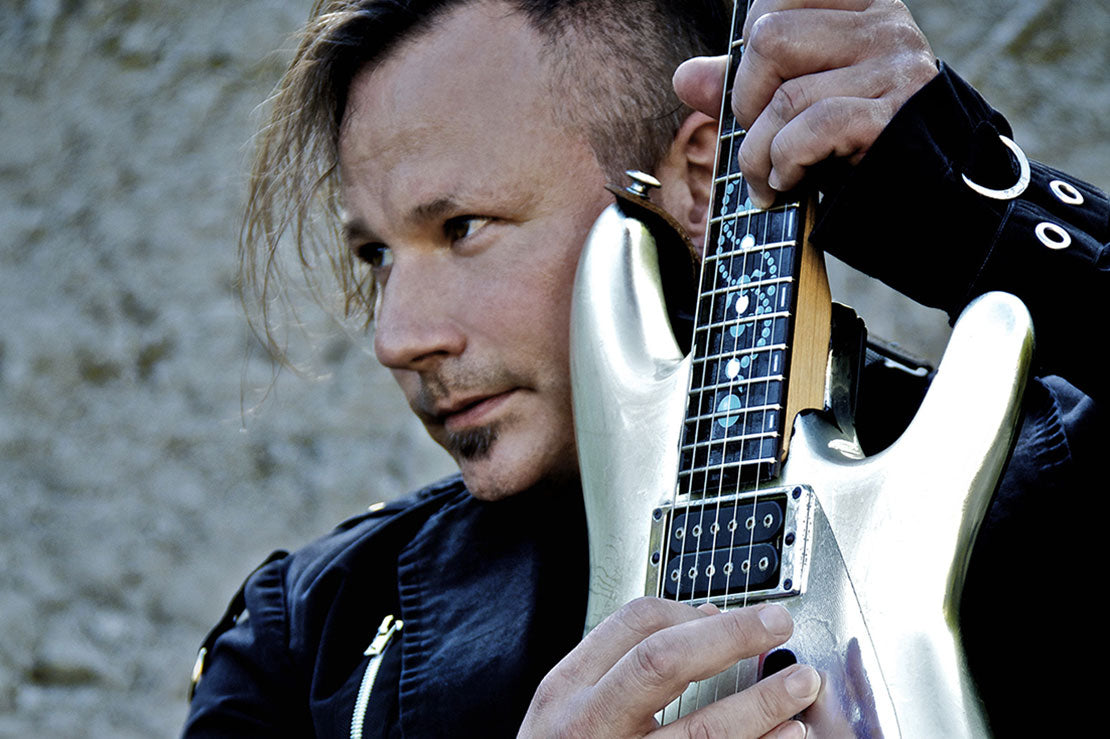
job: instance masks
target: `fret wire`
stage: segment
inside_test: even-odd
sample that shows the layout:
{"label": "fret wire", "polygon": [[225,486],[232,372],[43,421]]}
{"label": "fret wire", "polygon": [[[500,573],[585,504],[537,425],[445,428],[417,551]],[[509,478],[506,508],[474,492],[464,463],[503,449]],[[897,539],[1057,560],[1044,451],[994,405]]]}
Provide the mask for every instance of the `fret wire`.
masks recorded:
{"label": "fret wire", "polygon": [[[761,412],[765,413],[782,411],[783,407],[778,403],[748,408],[739,408],[722,411],[715,411],[686,419],[686,423],[704,420],[713,420],[735,416],[746,415]],[[720,439],[710,440],[714,443],[739,439],[754,438],[771,432],[762,432],[756,436],[738,435],[731,435]],[[689,448],[688,444],[681,448]],[[693,443],[708,443],[707,441]]]}
{"label": "fret wire", "polygon": [[718,261],[740,255],[744,256],[762,251],[768,251],[796,246],[796,242],[791,240],[766,243],[752,247],[748,249],[739,248],[731,251],[708,255],[704,257],[704,262]]}
{"label": "fret wire", "polygon": [[717,184],[726,184],[729,182],[734,182],[742,180],[742,173],[738,172],[730,172],[725,175],[714,178],[714,182]]}
{"label": "fret wire", "polygon": [[[754,316],[709,323],[696,328],[695,332],[707,331],[717,329],[729,327],[734,325],[751,324],[757,323],[762,320],[771,320],[791,317],[791,313],[784,311],[760,314]],[[741,353],[749,350],[736,349],[738,357]],[[773,346],[759,348],[774,348]]]}
{"label": "fret wire", "polygon": [[800,207],[800,203],[796,201],[789,201],[766,209],[752,208],[753,209],[717,216],[713,216],[709,222],[716,222],[723,218],[753,216],[761,214],[769,214],[777,212],[786,212],[792,210],[798,210]]}
{"label": "fret wire", "polygon": [[759,347],[736,351],[728,350],[720,353],[696,357],[693,358],[692,364],[706,363],[719,360],[725,358],[741,357],[746,355],[751,356],[763,352],[786,351],[789,347],[785,344],[778,344],[765,347]]}
{"label": "fret wire", "polygon": [[694,388],[688,391],[687,396],[691,397],[704,394],[710,391],[715,391],[728,388],[739,387],[743,387],[752,384],[766,382],[781,382],[785,380],[785,376],[781,374],[733,380],[708,385],[698,388]]}
{"label": "fret wire", "polygon": [[683,445],[679,452],[695,452],[717,445],[725,445],[726,443],[741,444],[747,442],[774,438],[778,438],[779,434],[776,432],[765,432],[756,434],[740,435],[719,439],[703,441],[697,442],[691,445]]}
{"label": "fret wire", "polygon": [[756,290],[767,286],[789,284],[794,283],[794,276],[785,276],[771,279],[748,282],[737,286],[729,286],[705,290],[700,293],[701,298],[716,296],[739,290]]}
{"label": "fret wire", "polygon": [[782,205],[773,207],[769,209],[762,209],[754,208],[747,210],[711,217],[708,221],[709,224],[713,224],[722,223],[729,220],[738,220],[742,218],[752,218],[764,214],[769,214],[780,212],[787,214],[798,209],[798,203],[787,203]]}
{"label": "fret wire", "polygon": [[765,464],[772,464],[777,461],[773,455],[769,457],[762,457],[755,459],[731,461],[718,463],[685,470],[680,470],[679,474],[679,478],[692,476],[697,474],[715,471],[721,471],[726,469]]}

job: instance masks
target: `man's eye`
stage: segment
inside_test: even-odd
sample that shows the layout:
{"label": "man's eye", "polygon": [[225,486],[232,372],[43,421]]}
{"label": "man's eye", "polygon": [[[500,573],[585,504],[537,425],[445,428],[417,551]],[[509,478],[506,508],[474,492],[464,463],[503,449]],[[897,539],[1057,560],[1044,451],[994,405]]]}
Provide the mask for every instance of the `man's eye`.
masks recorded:
{"label": "man's eye", "polygon": [[459,241],[472,235],[490,222],[491,218],[487,217],[471,216],[462,216],[447,220],[444,225],[444,230],[446,238],[452,242]]}
{"label": "man's eye", "polygon": [[368,243],[357,246],[354,251],[356,257],[361,261],[369,265],[373,268],[378,269],[390,266],[393,260],[392,250],[387,246],[380,243]]}

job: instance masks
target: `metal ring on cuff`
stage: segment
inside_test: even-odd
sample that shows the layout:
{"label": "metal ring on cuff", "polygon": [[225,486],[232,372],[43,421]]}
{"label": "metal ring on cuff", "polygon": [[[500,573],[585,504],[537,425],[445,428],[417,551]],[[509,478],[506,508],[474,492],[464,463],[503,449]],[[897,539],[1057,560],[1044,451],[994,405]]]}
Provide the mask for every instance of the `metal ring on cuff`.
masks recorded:
{"label": "metal ring on cuff", "polygon": [[1051,249],[1057,250],[1064,249],[1071,245],[1072,238],[1069,233],[1057,224],[1050,222],[1042,222],[1035,227],[1035,234],[1042,244]]}
{"label": "metal ring on cuff", "polygon": [[1003,135],[999,135],[1000,140],[1014,153],[1019,163],[1020,171],[1018,180],[1012,187],[1002,190],[986,188],[970,180],[965,173],[961,175],[965,184],[976,193],[992,199],[1003,200],[1011,200],[1022,194],[1030,184],[1031,176],[1029,161],[1020,147],[1011,139]]}
{"label": "metal ring on cuff", "polygon": [[1050,182],[1050,188],[1055,196],[1063,203],[1077,206],[1083,204],[1084,200],[1083,194],[1068,182],[1057,179]]}

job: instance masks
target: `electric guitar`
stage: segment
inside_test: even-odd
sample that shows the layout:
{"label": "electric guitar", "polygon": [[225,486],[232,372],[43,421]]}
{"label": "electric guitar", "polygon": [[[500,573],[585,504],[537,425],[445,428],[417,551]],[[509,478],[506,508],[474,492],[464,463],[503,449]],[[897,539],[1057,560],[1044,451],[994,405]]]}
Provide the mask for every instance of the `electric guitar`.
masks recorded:
{"label": "electric guitar", "polygon": [[[862,325],[847,308],[831,304],[822,258],[806,240],[813,209],[804,199],[787,199],[764,211],[752,207],[735,159],[743,132],[723,103],[712,209],[699,279],[693,275],[681,233],[647,198],[647,179],[642,177],[599,217],[580,259],[572,309],[572,371],[576,433],[589,531],[590,570],[587,631],[626,602],[644,594],[727,609],[775,599],[792,613],[796,630],[784,647],[692,685],[659,717],[665,722],[749,686],[764,675],[798,660],[814,666],[823,676],[822,694],[804,716],[811,736],[984,736],[989,730],[960,646],[957,615],[963,577],[975,535],[1011,449],[1032,348],[1031,318],[1019,300],[999,292],[979,297],[961,315],[927,396],[903,437],[883,452],[865,458],[853,428],[854,378],[863,345]],[[728,80],[733,80],[743,44],[733,42]],[[683,302],[696,306],[692,326],[677,315]],[[732,39],[743,29],[743,12],[735,13]]]}

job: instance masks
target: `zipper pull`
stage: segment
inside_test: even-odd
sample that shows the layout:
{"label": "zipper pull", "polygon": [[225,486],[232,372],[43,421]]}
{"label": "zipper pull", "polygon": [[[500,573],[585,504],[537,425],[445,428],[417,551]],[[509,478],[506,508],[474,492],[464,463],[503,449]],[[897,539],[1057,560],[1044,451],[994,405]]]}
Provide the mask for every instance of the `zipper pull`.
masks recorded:
{"label": "zipper pull", "polygon": [[393,636],[403,628],[403,621],[388,614],[381,623],[376,635],[364,652],[364,656],[370,657],[360,686],[352,716],[352,721],[350,735],[351,739],[362,739],[365,719],[370,697],[382,659],[382,655]]}
{"label": "zipper pull", "polygon": [[402,629],[404,623],[401,619],[396,619],[391,615],[387,615],[381,623],[375,637],[364,653],[365,656],[376,656],[381,654],[395,633]]}

